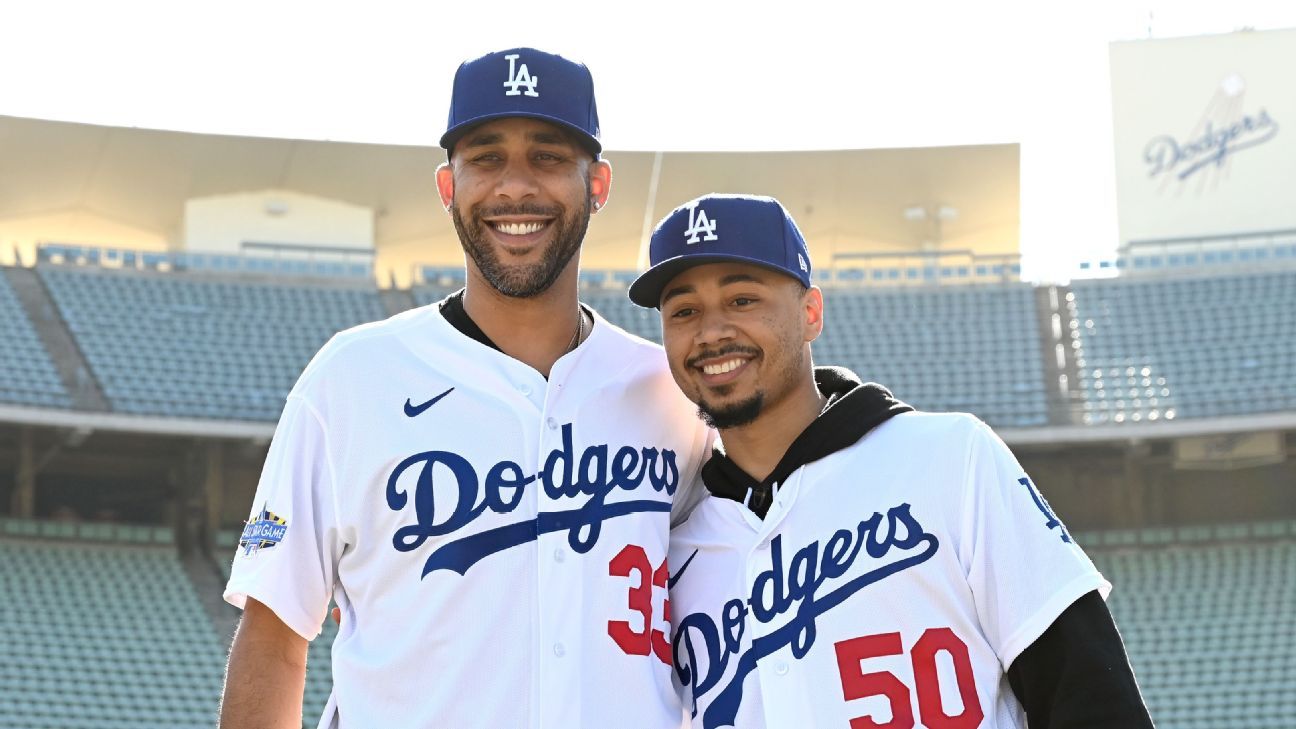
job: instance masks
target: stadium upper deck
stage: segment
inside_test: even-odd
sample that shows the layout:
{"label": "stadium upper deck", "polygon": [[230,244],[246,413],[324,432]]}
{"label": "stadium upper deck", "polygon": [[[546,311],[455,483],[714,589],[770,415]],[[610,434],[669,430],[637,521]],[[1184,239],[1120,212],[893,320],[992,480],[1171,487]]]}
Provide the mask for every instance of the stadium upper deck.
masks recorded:
{"label": "stadium upper deck", "polygon": [[[845,365],[925,410],[968,410],[1017,437],[1034,441],[1073,438],[1078,433],[1128,434],[1133,427],[1296,411],[1296,300],[1296,244],[1285,242],[1232,252],[1232,266],[1175,256],[1130,258],[1145,268],[1158,263],[1160,275],[1074,281],[1070,286],[1035,286],[1011,281],[1011,267],[987,271],[989,283],[972,268],[945,265],[849,266],[825,270],[820,280],[830,288],[828,325],[816,349],[819,362]],[[197,255],[132,256],[125,252],[47,245],[35,270],[48,301],[22,302],[0,278],[0,325],[11,345],[3,354],[11,364],[0,375],[0,403],[103,414],[155,417],[159,431],[174,426],[177,418],[205,422],[243,422],[259,433],[276,419],[286,393],[314,352],[336,331],[435,300],[461,285],[461,269],[424,269],[423,282],[406,291],[379,291],[366,267]],[[583,298],[616,324],[649,340],[660,337],[656,313],[630,305],[623,292],[630,272],[589,271],[582,276]],[[41,326],[64,327],[103,397],[103,408],[73,402],[55,359],[42,346]],[[43,306],[58,314],[36,326],[30,308]],[[914,281],[914,286],[870,285],[874,281]],[[21,422],[21,411],[4,417]]]}

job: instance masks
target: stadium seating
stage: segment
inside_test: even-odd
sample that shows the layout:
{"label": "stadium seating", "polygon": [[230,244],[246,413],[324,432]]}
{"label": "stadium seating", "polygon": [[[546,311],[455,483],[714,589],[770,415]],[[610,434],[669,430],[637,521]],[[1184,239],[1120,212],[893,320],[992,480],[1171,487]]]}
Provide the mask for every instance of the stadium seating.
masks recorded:
{"label": "stadium seating", "polygon": [[[367,280],[373,277],[373,266],[369,260],[349,260],[344,257],[349,251],[315,248],[305,252],[299,245],[254,244],[255,251],[250,254],[237,254],[172,251],[142,251],[44,242],[37,248],[37,261],[44,263],[60,263],[121,269],[222,272],[235,272],[284,276],[308,276],[314,278],[356,279]],[[319,254],[327,257],[316,258],[308,254]]]}
{"label": "stadium seating", "polygon": [[[817,363],[845,365],[922,409],[969,411],[1000,428],[1072,424],[1115,424],[1296,410],[1296,306],[1296,270],[1278,268],[1265,272],[1224,272],[1074,281],[1066,298],[1074,325],[1074,361],[1079,377],[1079,403],[1063,403],[1047,385],[1046,364],[1053,354],[1041,339],[1035,289],[1025,284],[946,285],[913,287],[844,285],[828,288],[826,327],[815,349]],[[274,420],[294,379],[315,351],[337,330],[386,316],[378,291],[369,282],[292,283],[261,276],[107,269],[45,262],[37,269],[114,412],[265,421]],[[0,351],[0,400],[65,408],[70,400],[9,287],[0,280],[0,333],[15,344]],[[616,325],[650,340],[660,341],[659,314],[630,304],[624,293],[624,272],[593,272],[584,283],[581,297]],[[461,269],[425,269],[436,280],[415,285],[410,294],[418,306],[434,302],[461,286]]]}
{"label": "stadium seating", "polygon": [[288,284],[256,279],[233,279],[150,272],[119,272],[86,267],[42,266],[37,269],[115,411],[130,413],[262,421],[277,419],[285,396],[303,367],[328,338],[341,329],[386,316],[373,284],[363,286]]}
{"label": "stadium seating", "polygon": [[[448,291],[452,291],[463,286],[466,274],[464,266],[422,266],[418,270],[419,283],[416,283],[415,288],[425,287],[431,289],[444,289]],[[425,301],[419,305],[429,303]]]}
{"label": "stadium seating", "polygon": [[[1219,238],[1166,244],[1146,243],[1119,251],[1117,258],[1080,262],[1080,272],[1107,271],[1123,271],[1169,273],[1195,273],[1207,269],[1244,268],[1274,264],[1286,264],[1296,260],[1296,243],[1291,240],[1290,231],[1252,236],[1242,236],[1231,241]],[[1249,244],[1242,241],[1248,237],[1252,238]]]}
{"label": "stadium seating", "polygon": [[582,293],[581,299],[595,309],[610,322],[635,335],[654,342],[661,343],[661,319],[658,311],[654,309],[646,309],[633,304],[629,299],[624,289],[613,290],[593,290]]}
{"label": "stadium seating", "polygon": [[[0,527],[0,590],[7,608],[0,612],[0,729],[193,729],[214,727],[222,680],[223,648],[176,556],[174,546],[155,543],[170,536],[155,528],[94,524],[39,523],[7,520]],[[104,537],[129,541],[97,542]]]}
{"label": "stadium seating", "polygon": [[[1047,401],[1032,288],[1024,285],[1006,286],[868,290],[831,289],[826,296],[826,329],[814,349],[816,363],[848,366],[863,378],[887,385],[902,399],[924,410],[971,411],[994,425],[1015,427],[1047,425]],[[659,312],[634,306],[622,291],[583,293],[583,299],[624,329],[645,338],[660,342],[661,328]]]}
{"label": "stadium seating", "polygon": [[47,407],[70,407],[71,400],[55,368],[54,364],[23,309],[2,269],[0,269],[0,344],[0,396],[0,402]]}
{"label": "stadium seating", "polygon": [[1091,280],[1073,282],[1070,306],[1077,325],[1077,364],[1080,372],[1086,423],[1132,422],[1171,418],[1217,417],[1296,409],[1296,296],[1296,270],[1198,277]]}
{"label": "stadium seating", "polygon": [[996,427],[1042,426],[1048,423],[1047,397],[1033,289],[1020,285],[907,289],[833,290],[826,295],[825,331],[815,347],[816,362],[848,366],[863,378],[885,384],[901,399],[926,411],[970,411]]}
{"label": "stadium seating", "polygon": [[[1290,729],[1296,716],[1296,544],[1296,523],[1275,522],[1258,524],[1076,536],[1115,587],[1109,603],[1122,634],[1152,716],[1161,729],[1216,729],[1220,727],[1244,727],[1248,729]],[[1163,537],[1172,540],[1156,547],[1103,547],[1104,542],[1160,541]]]}

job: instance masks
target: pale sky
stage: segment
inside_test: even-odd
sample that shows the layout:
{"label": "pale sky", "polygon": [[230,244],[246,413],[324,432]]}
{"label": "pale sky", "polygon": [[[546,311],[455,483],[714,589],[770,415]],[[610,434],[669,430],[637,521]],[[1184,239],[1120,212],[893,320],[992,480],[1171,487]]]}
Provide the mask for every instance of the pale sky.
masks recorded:
{"label": "pale sky", "polygon": [[241,135],[434,145],[443,129],[453,70],[462,59],[502,48],[528,44],[584,61],[594,71],[605,147],[616,150],[730,151],[865,148],[1013,142],[1022,144],[1022,243],[1026,278],[1046,277],[1077,259],[1110,254],[1117,241],[1107,45],[1110,41],[1296,26],[1296,3],[1280,0],[1102,0],[1064,3],[1035,0],[880,2],[659,2],[651,3],[545,2],[293,2],[273,0],[71,2],[66,0],[0,3],[0,114],[116,125]]}

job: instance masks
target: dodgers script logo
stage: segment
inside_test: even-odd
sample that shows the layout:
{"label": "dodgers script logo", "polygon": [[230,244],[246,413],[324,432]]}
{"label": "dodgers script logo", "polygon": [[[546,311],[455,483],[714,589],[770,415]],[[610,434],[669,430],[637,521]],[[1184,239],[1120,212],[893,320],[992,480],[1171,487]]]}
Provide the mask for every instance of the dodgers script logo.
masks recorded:
{"label": "dodgers script logo", "polygon": [[1188,139],[1179,140],[1169,135],[1156,136],[1145,146],[1144,159],[1149,168],[1149,178],[1172,175],[1181,182],[1203,169],[1220,168],[1230,156],[1240,151],[1268,142],[1276,135],[1279,126],[1262,107],[1255,116],[1244,115],[1237,120],[1218,127],[1212,121],[1206,121],[1200,133]]}
{"label": "dodgers script logo", "polygon": [[1238,74],[1230,74],[1220,82],[1213,97],[1191,132],[1182,139],[1165,133],[1152,138],[1144,147],[1143,156],[1149,178],[1161,180],[1162,189],[1171,182],[1183,183],[1195,175],[1200,179],[1216,173],[1215,182],[1234,154],[1265,143],[1276,137],[1280,127],[1263,106],[1254,114],[1240,114],[1246,91],[1246,81]]}
{"label": "dodgers script logo", "polygon": [[[397,512],[407,507],[410,494],[398,484],[403,474],[412,469],[418,473],[413,496],[416,523],[397,529],[392,539],[394,548],[402,553],[417,549],[430,537],[447,535],[467,526],[488,510],[501,515],[512,512],[521,502],[527,488],[538,482],[550,500],[587,498],[582,505],[563,511],[540,513],[537,517],[482,531],[442,545],[427,558],[421,576],[443,568],[462,575],[481,559],[500,551],[536,540],[540,534],[567,531],[570,548],[579,554],[587,553],[597,543],[604,520],[642,512],[669,512],[670,502],[652,498],[608,503],[608,497],[616,491],[636,492],[646,479],[654,492],[674,495],[680,478],[674,450],[623,446],[611,454],[609,444],[590,445],[577,455],[573,447],[572,424],[562,425],[562,448],[551,450],[538,474],[524,475],[521,465],[511,461],[499,461],[488,469],[483,480],[468,459],[454,452],[434,450],[417,453],[401,461],[390,475],[386,489],[387,506]],[[435,491],[450,490],[456,499],[448,514],[436,508]],[[439,465],[449,472],[450,479],[433,480],[434,467]]]}
{"label": "dodgers script logo", "polygon": [[533,76],[529,73],[528,66],[524,63],[517,67],[516,62],[520,55],[515,53],[504,56],[509,62],[509,68],[507,80],[502,85],[508,89],[504,95],[509,96],[524,95],[518,87],[526,87],[525,95],[529,97],[538,97],[539,95],[536,89],[540,80],[538,76]]}
{"label": "dodgers script logo", "polygon": [[684,232],[687,244],[695,244],[699,242],[699,236],[705,234],[700,240],[705,241],[714,241],[718,239],[716,232],[718,221],[708,219],[705,209],[699,209],[697,203],[693,203],[689,208],[689,227]]}
{"label": "dodgers script logo", "polygon": [[[728,600],[721,612],[721,626],[707,613],[693,613],[681,619],[673,643],[675,669],[683,685],[691,689],[694,717],[700,697],[715,694],[703,717],[703,729],[734,725],[744,682],[759,660],[789,645],[795,659],[806,657],[817,639],[817,617],[838,606],[859,591],[890,576],[923,563],[935,555],[940,543],[934,534],[928,533],[911,512],[908,502],[889,509],[885,517],[877,512],[854,528],[837,530],[822,546],[818,540],[798,549],[785,566],[782,534],[770,541],[770,568],[758,574],[752,583],[749,598]],[[765,625],[784,617],[787,621],[768,634],[754,639],[748,651],[739,654],[748,613]],[[818,591],[828,582],[848,573],[862,553],[879,564],[822,595]],[[720,686],[731,660],[737,658],[737,665],[727,684]],[[883,560],[895,550],[904,553],[897,559]]]}

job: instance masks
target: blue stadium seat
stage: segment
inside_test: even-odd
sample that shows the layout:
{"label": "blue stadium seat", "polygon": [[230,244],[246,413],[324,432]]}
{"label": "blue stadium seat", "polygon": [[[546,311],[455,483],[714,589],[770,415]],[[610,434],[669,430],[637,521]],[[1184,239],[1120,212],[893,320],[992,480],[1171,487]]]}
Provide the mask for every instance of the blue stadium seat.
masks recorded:
{"label": "blue stadium seat", "polygon": [[4,271],[0,268],[0,340],[3,344],[0,348],[0,402],[42,407],[67,408],[71,406],[71,399],[50,357],[12,288]]}
{"label": "blue stadium seat", "polygon": [[[1296,542],[1291,537],[1291,523],[1273,523],[1185,527],[1174,530],[1150,530],[1152,535],[1133,533],[1139,544],[1156,543],[1155,549],[1136,549],[1086,544],[1093,559],[1115,585],[1109,604],[1118,622],[1149,707],[1159,726],[1223,726],[1288,727],[1296,705],[1296,687],[1290,671],[1290,656],[1296,654],[1296,594],[1289,588],[1296,577]],[[1172,542],[1165,541],[1168,532],[1175,536]]]}
{"label": "blue stadium seat", "polygon": [[1222,417],[1296,408],[1296,381],[1290,364],[1296,360],[1296,320],[1288,313],[1296,310],[1296,271],[1275,271],[1264,273],[1175,278],[1090,280],[1073,282],[1070,305],[1077,325],[1075,355],[1082,362],[1080,387],[1091,422],[1131,422],[1189,417]]}
{"label": "blue stadium seat", "polygon": [[967,410],[1000,427],[1028,427],[1048,424],[1047,397],[1041,360],[1033,290],[1027,285],[1016,285],[934,287],[930,288],[838,289],[826,295],[826,330],[814,346],[817,363],[847,365],[864,378],[887,385],[901,398],[924,410]]}
{"label": "blue stadium seat", "polygon": [[[40,610],[0,610],[0,728],[53,727],[133,727],[154,729],[211,726],[220,693],[224,648],[175,555],[174,547],[80,542],[84,538],[100,539],[108,532],[83,525],[27,522],[50,537],[44,540],[0,538],[0,593],[16,604],[40,605]],[[93,525],[111,530],[119,525]]]}
{"label": "blue stadium seat", "polygon": [[[376,289],[369,285],[283,284],[259,278],[217,278],[197,274],[123,271],[43,265],[37,269],[113,409],[122,412],[184,417],[268,421],[277,419],[288,390],[311,357],[336,331],[386,316]],[[206,262],[215,266],[221,256],[209,256]]]}

